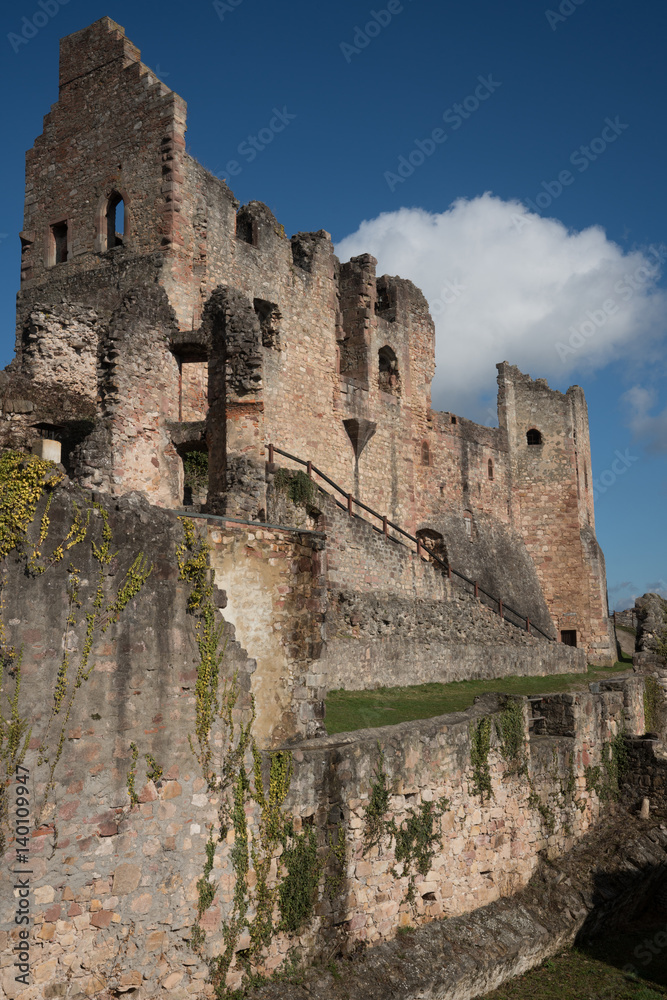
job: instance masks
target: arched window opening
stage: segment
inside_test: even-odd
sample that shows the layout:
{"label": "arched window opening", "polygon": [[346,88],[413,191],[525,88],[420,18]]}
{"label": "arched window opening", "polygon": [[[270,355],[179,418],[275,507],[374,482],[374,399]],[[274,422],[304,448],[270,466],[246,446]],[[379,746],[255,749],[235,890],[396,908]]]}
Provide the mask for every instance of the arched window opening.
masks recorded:
{"label": "arched window opening", "polygon": [[400,377],[396,355],[392,349],[386,345],[379,350],[378,355],[379,370],[378,377],[378,385],[380,390],[394,395],[400,395]]}
{"label": "arched window opening", "polygon": [[531,446],[540,445],[543,443],[542,435],[540,431],[536,429],[532,428],[527,431],[527,444]]}
{"label": "arched window opening", "polygon": [[489,458],[488,463],[488,479],[493,482],[494,479],[494,467],[493,460]]}
{"label": "arched window opening", "polygon": [[421,446],[421,461],[422,465],[429,466],[431,463],[431,458],[429,445],[427,441],[424,441]]}
{"label": "arched window opening", "polygon": [[464,527],[467,539],[471,541],[473,540],[473,519],[472,512],[466,510],[463,515],[464,521]]}
{"label": "arched window opening", "polygon": [[427,548],[429,553],[436,557],[432,560],[435,565],[442,569],[447,569],[449,565],[448,554],[443,535],[435,530],[426,528],[417,531],[416,536],[419,540]]}
{"label": "arched window opening", "polygon": [[107,249],[111,249],[115,247],[124,245],[125,233],[125,206],[122,196],[117,192],[112,192],[107,204],[106,215]]}
{"label": "arched window opening", "polygon": [[451,423],[452,425],[456,425],[457,423],[457,417],[453,415],[451,417]]}

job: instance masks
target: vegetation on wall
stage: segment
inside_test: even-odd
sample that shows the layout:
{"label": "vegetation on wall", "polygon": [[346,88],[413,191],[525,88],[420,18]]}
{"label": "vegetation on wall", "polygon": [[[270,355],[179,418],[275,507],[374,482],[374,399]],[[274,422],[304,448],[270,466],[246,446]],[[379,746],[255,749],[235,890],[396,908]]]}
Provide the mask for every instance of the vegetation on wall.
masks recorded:
{"label": "vegetation on wall", "polygon": [[208,452],[198,451],[189,451],[183,456],[184,480],[184,487],[190,489],[194,497],[207,492],[208,488],[209,470],[209,459]]}
{"label": "vegetation on wall", "polygon": [[472,723],[470,729],[472,777],[473,794],[479,795],[483,803],[485,796],[490,799],[493,795],[488,756],[490,751],[492,730],[492,722],[490,717],[484,716],[476,724]]}
{"label": "vegetation on wall", "polygon": [[307,474],[300,470],[294,472],[281,468],[276,473],[274,479],[274,486],[276,490],[284,493],[291,502],[297,506],[306,507],[312,503],[315,495],[315,486]]}
{"label": "vegetation on wall", "polygon": [[[332,859],[339,867],[345,856],[345,839],[339,835],[320,859],[315,833],[310,827],[300,831],[285,808],[293,771],[290,751],[271,752],[266,762],[253,735],[256,708],[251,694],[244,700],[237,675],[222,677],[221,668],[225,650],[224,627],[216,623],[216,609],[213,603],[213,576],[209,568],[209,545],[199,536],[191,519],[181,518],[185,538],[177,551],[179,578],[190,585],[187,608],[195,618],[195,631],[199,654],[195,692],[195,738],[189,743],[210,791],[219,798],[217,825],[210,830],[202,876],[198,882],[197,917],[190,944],[204,958],[206,938],[201,919],[215,900],[216,890],[211,880],[216,847],[233,833],[233,845],[229,854],[234,877],[231,907],[222,929],[223,951],[207,961],[217,997],[242,996],[245,987],[257,981],[257,971],[276,932],[298,934],[312,916],[322,875]],[[227,979],[234,962],[243,969],[245,986],[236,994],[228,990]],[[337,891],[340,885],[332,875],[325,882],[325,891]],[[239,939],[247,931],[250,947],[238,952]]]}
{"label": "vegetation on wall", "polygon": [[[125,574],[115,593],[109,594],[109,565],[116,555],[112,550],[112,534],[106,510],[94,502],[83,509],[73,501],[74,520],[64,538],[57,542],[50,541],[50,511],[55,490],[65,477],[52,462],[13,451],[6,451],[0,457],[0,591],[2,595],[0,622],[0,679],[8,689],[5,695],[9,710],[7,715],[0,707],[0,849],[4,841],[7,789],[24,758],[30,737],[29,718],[20,711],[21,655],[8,641],[5,627],[6,597],[6,561],[10,556],[23,563],[29,577],[40,575],[59,563],[90,536],[91,553],[97,566],[97,582],[87,598],[81,592],[81,570],[71,561],[68,567],[67,603],[62,642],[62,654],[53,682],[53,699],[45,731],[40,742],[37,767],[46,766],[44,797],[36,812],[36,821],[40,821],[54,788],[56,769],[63,752],[67,729],[78,691],[88,679],[94,667],[91,657],[95,639],[117,621],[131,600],[139,594],[151,571],[140,553]],[[36,531],[31,532],[41,500],[44,506]],[[5,673],[14,683],[6,685]]]}
{"label": "vegetation on wall", "polygon": [[368,854],[373,847],[381,850],[385,845],[389,850],[393,844],[395,861],[389,871],[395,879],[407,878],[405,900],[412,905],[416,897],[416,875],[425,877],[431,869],[436,852],[442,843],[439,822],[449,806],[449,799],[442,797],[436,801],[423,801],[418,808],[408,807],[404,818],[398,824],[393,815],[389,816],[390,791],[384,767],[384,753],[378,744],[379,758],[371,782],[369,801],[365,811],[364,853]]}
{"label": "vegetation on wall", "polygon": [[588,791],[593,791],[603,801],[618,799],[620,790],[620,782],[628,767],[628,756],[625,741],[625,734],[622,730],[610,741],[604,743],[601,752],[601,764],[587,767],[585,771],[586,787]]}
{"label": "vegetation on wall", "polygon": [[664,708],[664,694],[662,689],[656,678],[648,674],[644,679],[644,694],[643,694],[645,718],[645,728],[647,732],[659,732],[662,727]]}

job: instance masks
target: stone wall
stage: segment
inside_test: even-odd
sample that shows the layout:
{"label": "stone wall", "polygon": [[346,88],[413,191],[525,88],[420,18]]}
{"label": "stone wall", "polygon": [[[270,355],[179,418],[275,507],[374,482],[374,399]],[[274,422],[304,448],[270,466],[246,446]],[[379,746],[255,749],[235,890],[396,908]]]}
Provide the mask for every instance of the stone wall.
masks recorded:
{"label": "stone wall", "polygon": [[308,969],[285,982],[267,984],[249,993],[250,1000],[421,1000],[425,997],[436,997],[440,1000],[475,1000],[574,945],[588,943],[592,938],[613,933],[619,923],[626,934],[629,925],[664,889],[664,873],[667,856],[667,830],[658,820],[648,824],[623,810],[582,839],[563,858],[544,860],[525,889],[465,915],[432,923],[369,950],[338,956],[333,966]]}
{"label": "stone wall", "polygon": [[326,590],[323,566],[324,540],[320,535],[257,526],[251,527],[230,521],[206,519],[207,538],[211,547],[210,560],[217,584],[226,591],[225,620],[234,627],[236,638],[257,665],[252,684],[257,714],[255,734],[261,745],[277,745],[300,734],[316,735],[323,733],[324,701],[328,680],[325,663],[321,661],[326,603]]}
{"label": "stone wall", "polygon": [[[120,991],[142,987],[147,998],[162,988],[201,998],[211,995],[206,966],[189,947],[209,837],[214,845],[210,878],[216,894],[200,919],[209,956],[220,953],[221,932],[234,896],[233,833],[217,843],[220,797],[209,791],[188,744],[195,724],[196,651],[184,604],[173,599],[176,573],[171,549],[176,539],[174,522],[140,506],[128,521],[122,504],[112,516],[113,531],[128,536],[114,575],[118,575],[139,542],[155,565],[149,592],[133,601],[130,615],[113,630],[96,655],[96,666],[70,716],[52,804],[40,818],[32,812],[31,865],[31,988],[19,994],[29,1000],[57,996],[63,983],[92,997],[108,987]],[[504,756],[499,735],[503,709],[497,696],[487,696],[467,712],[414,723],[292,744],[293,775],[285,809],[294,816],[295,833],[312,829],[335,886],[332,897],[320,890],[313,914],[296,937],[276,932],[267,953],[266,969],[274,969],[294,944],[310,957],[392,938],[399,927],[463,913],[517,891],[535,871],[540,853],[558,856],[597,822],[602,806],[585,770],[601,762],[602,746],[622,731],[643,733],[641,682],[630,680],[616,690],[549,697],[540,708],[545,733],[531,735],[531,705],[518,699],[524,743],[515,756]],[[46,599],[54,584],[47,573],[17,586],[19,620],[10,619],[13,640],[26,644],[26,687],[37,710],[28,757],[30,799],[38,804],[44,792],[43,770],[37,762],[37,745],[44,732],[59,652],[52,635],[62,629],[60,602]],[[399,825],[413,817],[435,816],[429,870],[394,875],[395,846],[385,833],[377,846],[364,850],[368,806],[380,772],[386,773],[387,812]],[[226,525],[209,529],[222,569],[244,543],[267,568],[255,572],[257,582],[280,555],[284,535],[249,538]],[[2,984],[8,997],[19,997],[13,966],[17,929],[8,933],[18,896],[12,896],[7,865],[2,868]],[[485,728],[489,735],[488,776],[491,794],[479,794],[479,764],[471,763],[472,736]],[[225,652],[225,672],[238,670],[247,697],[255,667],[234,643]],[[136,780],[139,803],[132,808],[127,791],[133,741],[140,752]],[[329,845],[341,835],[346,847],[342,869],[332,864]],[[164,771],[161,777],[149,781],[143,755],[151,752]],[[224,728],[214,724],[214,745],[225,754]],[[253,830],[260,813],[250,800],[244,813]],[[231,614],[241,624],[245,609],[230,602]],[[92,580],[94,567],[82,562],[82,577]],[[243,933],[235,946],[241,951],[250,945]],[[53,519],[58,531],[65,527],[66,517]],[[412,904],[405,897],[411,882],[415,891]],[[295,579],[312,574],[304,564]],[[293,541],[283,551],[298,554]],[[252,872],[246,890],[253,896]],[[231,984],[241,978],[233,967]]]}
{"label": "stone wall", "polygon": [[643,669],[648,668],[667,669],[667,601],[658,594],[650,593],[637,599],[635,603],[637,627],[634,662]]}
{"label": "stone wall", "polygon": [[[551,614],[559,630],[576,634],[577,644],[586,647],[591,662],[612,663],[615,659],[615,646],[608,614],[604,559],[595,537],[588,415],[583,390],[577,386],[570,387],[565,395],[551,390],[544,379],[533,380],[504,362],[499,367],[499,424],[507,434],[513,490],[512,494],[513,518],[532,558]],[[540,435],[539,443],[531,444],[526,440],[529,431]]]}
{"label": "stone wall", "polygon": [[512,675],[530,676],[584,672],[587,668],[585,651],[538,638],[518,629],[469,595],[453,589],[445,601],[409,600],[386,596],[379,598],[349,591],[332,593],[327,614],[326,675],[329,689],[359,690],[415,684],[505,677]]}

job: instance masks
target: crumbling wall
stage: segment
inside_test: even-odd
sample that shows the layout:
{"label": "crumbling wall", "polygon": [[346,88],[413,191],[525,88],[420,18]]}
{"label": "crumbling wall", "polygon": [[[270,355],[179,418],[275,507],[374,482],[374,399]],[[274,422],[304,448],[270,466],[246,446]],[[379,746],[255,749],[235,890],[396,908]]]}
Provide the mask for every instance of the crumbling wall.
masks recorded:
{"label": "crumbling wall", "polygon": [[[576,633],[577,644],[586,647],[590,661],[604,664],[615,662],[615,649],[608,612],[604,561],[594,533],[588,418],[583,391],[575,385],[564,394],[551,390],[544,379],[534,380],[504,362],[498,368],[500,426],[507,434],[513,481],[512,503],[515,522],[533,560],[549,610],[559,630]],[[528,441],[528,432],[540,436],[535,444]]]}
{"label": "crumbling wall", "polygon": [[179,507],[182,497],[182,464],[171,439],[166,422],[177,417],[178,395],[178,370],[176,361],[169,348],[169,336],[176,323],[163,290],[154,286],[128,293],[100,337],[98,361],[99,371],[100,415],[95,431],[80,447],[77,457],[77,470],[81,483],[117,495],[138,490],[161,506]]}
{"label": "crumbling wall", "polygon": [[38,384],[46,384],[96,401],[97,395],[97,350],[99,318],[93,309],[75,304],[61,304],[54,307],[37,307],[30,313],[23,330],[23,374]]}
{"label": "crumbling wall", "polygon": [[261,332],[258,318],[250,302],[235,289],[220,287],[212,296],[207,305],[203,325],[211,343],[206,434],[209,453],[209,480],[208,509],[215,512],[262,520],[265,508],[264,415]]}
{"label": "crumbling wall", "polygon": [[667,668],[667,601],[659,595],[654,593],[648,593],[635,601],[637,627],[635,663],[642,668],[651,666]]}
{"label": "crumbling wall", "polygon": [[318,534],[239,524],[232,521],[210,520],[207,524],[207,535],[211,548],[210,559],[216,580],[228,595],[224,618],[234,626],[236,637],[258,665],[251,684],[257,713],[255,736],[262,745],[275,746],[305,734],[311,736],[322,734],[327,680],[322,656],[326,597],[324,569],[324,538]]}
{"label": "crumbling wall", "polygon": [[[292,747],[293,774],[285,809],[294,815],[295,834],[311,829],[322,846],[344,840],[344,862],[331,870],[333,896],[320,889],[313,912],[296,936],[275,930],[267,951],[267,970],[277,967],[291,946],[300,946],[309,958],[393,938],[399,927],[465,913],[517,891],[535,871],[541,854],[558,857],[599,820],[601,799],[586,777],[592,764],[602,767],[605,750],[628,721],[623,690],[570,696],[574,736],[528,737],[528,707],[521,699],[513,716],[524,736],[510,751],[500,738],[504,708],[491,695],[463,714],[305,742]],[[219,801],[199,775],[186,746],[186,706],[192,706],[192,682],[162,665],[154,685],[145,685],[145,658],[131,667],[121,691],[119,671],[96,669],[78,715],[71,718],[64,773],[58,784],[55,810],[31,840],[32,924],[30,942],[35,998],[45,998],[66,981],[87,994],[143,987],[149,995],[161,985],[204,999],[207,968],[188,945],[195,921],[208,839],[213,851],[209,877],[213,890],[199,923],[206,932],[205,952],[216,955],[238,878],[233,869],[232,838],[216,841]],[[390,819],[403,829],[410,817],[419,818],[425,834],[426,868],[397,863]],[[151,747],[164,771],[161,778],[144,782],[143,761],[137,775],[138,806],[128,807],[126,780],[132,738],[143,752]],[[1,981],[9,998],[20,995],[9,964]],[[15,898],[3,892],[3,923],[9,927]],[[19,929],[1,936],[2,953],[9,957]],[[25,763],[35,781],[37,755],[31,750]],[[642,732],[641,712],[630,720],[630,731]],[[233,966],[229,985],[239,985],[239,965]],[[250,947],[247,933],[236,940],[239,951]],[[479,751],[479,733],[488,733],[488,749]],[[250,824],[259,815],[255,806],[245,813]],[[379,808],[378,787],[387,793]]]}

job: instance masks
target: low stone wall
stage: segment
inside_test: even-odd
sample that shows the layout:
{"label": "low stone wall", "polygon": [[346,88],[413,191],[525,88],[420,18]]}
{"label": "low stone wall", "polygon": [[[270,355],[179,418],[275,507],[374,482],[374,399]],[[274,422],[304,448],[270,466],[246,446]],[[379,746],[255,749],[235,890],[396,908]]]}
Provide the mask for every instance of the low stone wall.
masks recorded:
{"label": "low stone wall", "polygon": [[267,985],[250,992],[247,1000],[422,1000],[433,997],[439,1000],[475,1000],[566,949],[581,937],[589,938],[613,928],[619,915],[626,924],[663,877],[667,861],[667,829],[657,822],[649,825],[623,811],[585,837],[562,858],[541,862],[526,889],[465,915],[431,923],[411,933],[369,949],[337,958],[334,969],[321,966],[301,972],[291,981]]}
{"label": "low stone wall", "polygon": [[546,642],[536,649],[507,646],[488,646],[387,638],[381,638],[364,641],[338,638],[328,644],[326,678],[331,689],[359,690],[427,683],[500,678],[511,676],[543,676],[587,672],[585,651]]}
{"label": "low stone wall", "polygon": [[[601,812],[600,783],[590,782],[591,767],[603,767],[604,750],[622,730],[643,732],[641,682],[632,678],[616,690],[549,697],[540,710],[547,732],[529,737],[531,705],[522,698],[502,707],[497,696],[487,696],[466,712],[418,722],[303,742],[291,748],[293,773],[283,811],[293,817],[294,837],[314,837],[322,869],[312,911],[306,906],[298,932],[280,931],[278,906],[264,956],[264,969],[272,971],[296,945],[307,959],[393,938],[399,927],[462,914],[516,892],[535,872],[540,855],[559,856],[598,821]],[[240,821],[221,833],[220,794],[210,790],[186,742],[196,723],[183,714],[192,698],[175,699],[174,678],[163,677],[161,719],[144,713],[121,728],[102,707],[103,725],[90,726],[96,703],[87,701],[72,720],[53,807],[30,840],[30,986],[15,983],[14,952],[20,929],[12,922],[20,901],[7,860],[15,862],[17,844],[10,842],[0,889],[2,985],[8,997],[43,1000],[69,992],[101,997],[103,990],[138,990],[137,997],[212,997],[204,956],[214,958],[225,948],[223,935],[239,893],[249,904],[248,919],[256,912],[256,863],[247,874],[239,874]],[[269,781],[270,754],[237,759],[229,775],[228,791],[255,787],[260,772],[274,808],[280,809],[280,785]],[[142,756],[156,727],[163,733],[161,777],[150,780],[142,757],[135,779],[139,802],[133,807],[128,799],[129,740],[140,740]],[[253,849],[262,854],[260,797],[245,796],[243,811]],[[25,758],[31,801],[41,796],[36,746]],[[226,731],[217,720],[212,733],[216,769],[226,759]],[[286,875],[277,876],[280,846],[269,851],[269,886],[284,886]],[[200,908],[199,932],[206,932],[201,956],[190,947]],[[232,950],[247,953],[252,938],[241,928]],[[230,985],[238,985],[241,976],[238,960],[231,970]],[[399,838],[407,854],[396,851]]]}
{"label": "low stone wall", "polygon": [[329,689],[361,690],[387,686],[505,677],[512,675],[543,675],[584,672],[587,668],[585,651],[531,635],[504,620],[472,596],[465,593],[450,592],[448,600],[434,601],[418,600],[410,601],[388,595],[380,597],[344,591],[330,594],[327,622],[326,678]]}

